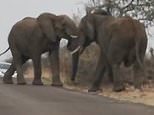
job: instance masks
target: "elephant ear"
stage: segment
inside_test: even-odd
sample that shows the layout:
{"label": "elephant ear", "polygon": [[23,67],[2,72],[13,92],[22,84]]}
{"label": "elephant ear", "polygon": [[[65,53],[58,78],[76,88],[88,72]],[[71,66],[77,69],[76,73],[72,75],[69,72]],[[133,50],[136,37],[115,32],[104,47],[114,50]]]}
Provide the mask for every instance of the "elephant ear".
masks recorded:
{"label": "elephant ear", "polygon": [[[61,15],[57,16],[57,19],[55,23],[55,27],[58,29],[63,30],[65,27],[70,26],[68,27],[72,29],[76,29],[76,27],[74,21],[71,19],[66,15]],[[56,24],[56,22],[57,22],[57,23]]]}
{"label": "elephant ear", "polygon": [[56,30],[63,30],[65,22],[65,17],[62,15],[58,16],[57,15],[54,25]]}
{"label": "elephant ear", "polygon": [[50,41],[55,42],[57,41],[57,38],[54,26],[54,19],[51,18],[54,18],[54,15],[50,16],[52,14],[42,14],[44,15],[40,15],[37,19],[42,30],[44,34]]}

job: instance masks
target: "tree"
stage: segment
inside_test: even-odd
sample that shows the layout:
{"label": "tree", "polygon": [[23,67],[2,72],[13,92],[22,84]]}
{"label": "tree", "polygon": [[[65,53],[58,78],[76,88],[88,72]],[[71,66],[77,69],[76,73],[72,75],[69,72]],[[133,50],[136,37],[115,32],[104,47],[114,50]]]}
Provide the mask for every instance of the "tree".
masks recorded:
{"label": "tree", "polygon": [[154,24],[154,0],[89,0],[86,5],[85,4],[86,9],[90,8],[94,9],[92,8],[98,8],[105,9],[111,14],[114,16],[118,17],[121,16],[130,16],[136,19],[140,20],[140,21],[145,23],[146,27],[151,26],[153,26]]}

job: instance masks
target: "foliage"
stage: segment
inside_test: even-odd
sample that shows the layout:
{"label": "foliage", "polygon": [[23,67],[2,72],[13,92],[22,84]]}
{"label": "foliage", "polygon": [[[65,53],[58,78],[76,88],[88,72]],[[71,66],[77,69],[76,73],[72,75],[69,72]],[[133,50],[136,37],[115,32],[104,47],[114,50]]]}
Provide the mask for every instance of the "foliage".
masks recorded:
{"label": "foliage", "polygon": [[140,20],[145,23],[146,26],[153,26],[154,24],[154,0],[89,0],[87,4],[86,2],[85,8],[86,6],[86,9],[93,8],[98,8],[105,9],[114,16],[118,17],[119,16],[124,16],[128,15],[134,17],[136,19]]}

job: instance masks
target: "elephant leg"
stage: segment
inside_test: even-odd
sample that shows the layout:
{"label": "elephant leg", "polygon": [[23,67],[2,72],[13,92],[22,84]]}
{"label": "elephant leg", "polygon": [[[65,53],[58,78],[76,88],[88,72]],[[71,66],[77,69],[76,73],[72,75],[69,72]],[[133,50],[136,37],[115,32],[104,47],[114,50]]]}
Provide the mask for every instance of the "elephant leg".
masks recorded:
{"label": "elephant leg", "polygon": [[121,44],[117,44],[116,40],[115,42],[114,40],[120,39],[118,38],[113,38],[113,42],[111,39],[110,45],[108,49],[107,56],[110,66],[109,68],[111,67],[113,78],[113,91],[118,92],[125,90],[124,82],[123,77],[123,73],[120,67],[124,59],[127,55],[126,56],[127,52],[127,49],[120,47]]}
{"label": "elephant leg", "polygon": [[92,86],[88,91],[89,92],[95,92],[100,89],[101,82],[104,75],[105,70],[106,68],[105,69],[106,65],[106,62],[105,57],[101,54],[98,61],[95,73],[95,80]]}
{"label": "elephant leg", "polygon": [[53,50],[52,49],[52,53],[51,51],[49,56],[50,60],[52,73],[52,84],[51,85],[53,86],[62,87],[63,85],[60,79],[60,72],[59,57],[59,47],[57,46],[58,47]]}
{"label": "elephant leg", "polygon": [[42,73],[41,66],[41,55],[36,56],[35,54],[35,57],[32,59],[34,68],[34,79],[32,83],[34,85],[43,85],[41,78]]}
{"label": "elephant leg", "polygon": [[125,88],[123,80],[123,76],[121,75],[123,75],[121,69],[120,68],[120,64],[114,64],[112,67],[113,71],[114,81],[113,91],[118,92],[125,90]]}
{"label": "elephant leg", "polygon": [[78,70],[79,58],[79,52],[77,52],[73,54],[72,57],[72,68],[71,79],[74,83],[76,75]]}
{"label": "elephant leg", "polygon": [[3,80],[4,83],[9,84],[13,84],[12,76],[16,70],[14,63],[13,61],[9,68],[4,75]]}
{"label": "elephant leg", "polygon": [[21,56],[18,52],[14,57],[15,67],[16,65],[17,77],[17,84],[20,85],[25,85],[26,83],[25,79],[24,79],[22,66],[25,61],[26,60],[22,57],[24,56]]}
{"label": "elephant leg", "polygon": [[142,90],[142,86],[144,81],[144,77],[145,73],[144,72],[144,68],[143,67],[139,67],[141,66],[137,63],[139,62],[135,62],[134,67],[133,65],[134,77],[134,85],[136,89],[138,89]]}
{"label": "elephant leg", "polygon": [[113,83],[114,81],[112,68],[109,64],[108,67],[107,72],[109,73],[107,73],[109,77],[110,82]]}

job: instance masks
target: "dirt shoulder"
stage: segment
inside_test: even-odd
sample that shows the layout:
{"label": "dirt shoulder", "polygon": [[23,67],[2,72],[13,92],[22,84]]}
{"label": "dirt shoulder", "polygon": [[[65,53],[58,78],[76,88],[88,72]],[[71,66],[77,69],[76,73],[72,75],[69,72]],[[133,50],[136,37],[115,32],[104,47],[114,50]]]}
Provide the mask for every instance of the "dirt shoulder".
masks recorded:
{"label": "dirt shoulder", "polygon": [[[113,98],[118,100],[131,102],[136,103],[140,103],[148,105],[154,106],[154,85],[150,87],[144,87],[143,91],[141,92],[142,91],[137,91],[131,87],[129,85],[126,90],[126,91],[121,92],[117,93],[112,91],[112,86],[103,86],[103,91],[96,94],[103,96]],[[64,84],[64,87],[70,90],[83,92],[87,92],[88,88],[88,87],[77,85],[70,85]],[[44,84],[49,85],[51,84],[51,79],[44,77],[43,80]]]}
{"label": "dirt shoulder", "polygon": [[[102,96],[112,98],[118,100],[130,102],[137,103],[139,103],[147,105],[154,106],[154,88],[144,87],[143,91],[140,91],[136,90],[132,87],[128,87],[125,91],[117,93],[112,91],[112,88],[110,86],[106,86],[104,87],[102,92],[98,92],[97,94]],[[83,87],[75,86],[65,86],[65,88],[72,90],[80,91],[85,92],[87,92],[87,88]]]}
{"label": "dirt shoulder", "polygon": [[105,92],[98,94],[106,97],[108,97],[113,98],[119,100],[125,101],[129,101],[135,103],[140,103],[148,105],[154,106],[154,90],[153,88],[149,88],[148,87],[144,88],[142,92],[140,91],[134,90],[136,89],[131,88],[125,89],[127,90],[122,92],[116,93],[111,90],[111,88],[109,88],[105,90],[103,91]]}

